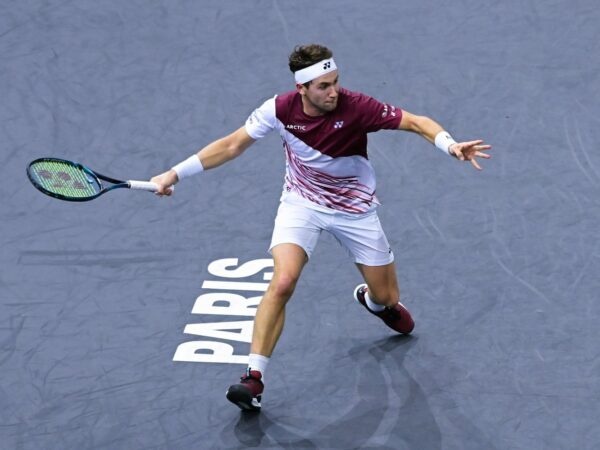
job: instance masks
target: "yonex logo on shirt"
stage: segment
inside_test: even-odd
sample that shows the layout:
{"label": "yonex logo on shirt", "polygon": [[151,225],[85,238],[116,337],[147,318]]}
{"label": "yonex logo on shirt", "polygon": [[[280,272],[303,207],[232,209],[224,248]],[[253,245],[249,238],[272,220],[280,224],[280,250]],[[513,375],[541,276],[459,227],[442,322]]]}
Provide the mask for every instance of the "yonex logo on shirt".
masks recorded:
{"label": "yonex logo on shirt", "polygon": [[334,125],[334,128],[338,129],[342,127],[344,123],[344,121],[336,121]]}
{"label": "yonex logo on shirt", "polygon": [[[388,106],[389,105],[385,104],[382,106],[384,107],[381,117],[384,118],[388,115]],[[390,114],[392,117],[396,117],[396,113],[395,110],[396,110],[395,106],[392,105],[390,108]]]}

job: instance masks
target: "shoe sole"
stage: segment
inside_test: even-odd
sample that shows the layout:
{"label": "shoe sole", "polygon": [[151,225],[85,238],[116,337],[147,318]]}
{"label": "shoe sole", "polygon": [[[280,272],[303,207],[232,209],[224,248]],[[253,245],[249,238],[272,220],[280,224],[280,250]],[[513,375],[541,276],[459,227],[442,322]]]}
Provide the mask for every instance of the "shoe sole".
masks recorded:
{"label": "shoe sole", "polygon": [[362,304],[358,298],[358,293],[359,289],[360,289],[364,286],[366,286],[366,284],[359,284],[355,289],[353,293],[353,295],[355,300],[362,305]]}
{"label": "shoe sole", "polygon": [[260,403],[256,399],[252,397],[251,393],[243,387],[238,385],[232,385],[226,393],[226,398],[237,406],[244,411],[260,411],[261,407]]}

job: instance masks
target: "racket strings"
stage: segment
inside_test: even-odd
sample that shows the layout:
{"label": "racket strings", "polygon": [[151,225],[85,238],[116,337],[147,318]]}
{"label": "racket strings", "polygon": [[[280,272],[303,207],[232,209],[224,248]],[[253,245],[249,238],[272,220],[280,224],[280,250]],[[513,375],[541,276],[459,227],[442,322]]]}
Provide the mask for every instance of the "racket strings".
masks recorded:
{"label": "racket strings", "polygon": [[53,193],[72,198],[83,198],[92,196],[98,193],[101,188],[96,180],[89,176],[84,170],[79,167],[56,161],[39,161],[31,168],[37,182],[45,189]]}

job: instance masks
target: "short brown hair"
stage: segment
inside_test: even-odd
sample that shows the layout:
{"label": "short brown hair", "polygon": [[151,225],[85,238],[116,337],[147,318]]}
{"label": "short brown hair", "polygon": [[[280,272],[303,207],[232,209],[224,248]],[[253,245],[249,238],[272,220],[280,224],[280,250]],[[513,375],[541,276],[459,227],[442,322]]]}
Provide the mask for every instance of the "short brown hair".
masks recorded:
{"label": "short brown hair", "polygon": [[292,73],[310,66],[323,60],[331,58],[333,55],[332,51],[326,47],[318,44],[310,44],[306,45],[297,45],[289,57],[289,67]]}

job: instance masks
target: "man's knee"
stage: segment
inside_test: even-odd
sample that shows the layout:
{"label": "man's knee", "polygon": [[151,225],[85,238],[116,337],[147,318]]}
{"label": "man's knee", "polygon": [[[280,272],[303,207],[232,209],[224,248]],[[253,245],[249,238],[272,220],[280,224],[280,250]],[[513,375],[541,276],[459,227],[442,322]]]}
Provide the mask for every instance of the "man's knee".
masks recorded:
{"label": "man's knee", "polygon": [[286,300],[290,298],[294,291],[298,280],[298,277],[288,274],[277,274],[272,280],[269,286],[269,290],[276,298]]}

